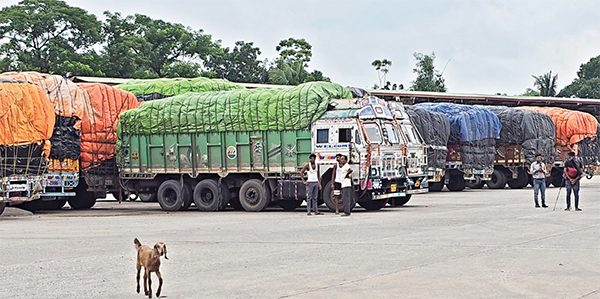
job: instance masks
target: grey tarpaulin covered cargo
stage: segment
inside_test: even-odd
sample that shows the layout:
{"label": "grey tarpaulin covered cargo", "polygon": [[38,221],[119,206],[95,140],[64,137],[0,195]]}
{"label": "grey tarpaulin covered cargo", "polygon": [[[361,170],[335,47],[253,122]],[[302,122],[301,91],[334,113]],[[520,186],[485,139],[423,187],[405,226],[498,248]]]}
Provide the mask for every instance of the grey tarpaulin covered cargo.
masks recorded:
{"label": "grey tarpaulin covered cargo", "polygon": [[411,106],[407,105],[405,107],[410,119],[423,138],[427,146],[428,166],[438,168],[444,168],[448,151],[447,146],[450,134],[450,124],[447,117],[443,113],[430,111],[416,106]]}
{"label": "grey tarpaulin covered cargo", "polygon": [[428,110],[445,114],[450,123],[450,136],[448,144],[459,144],[461,148],[461,161],[464,169],[475,169],[479,170],[488,169],[492,169],[495,156],[495,139],[499,139],[499,134],[501,130],[501,125],[497,116],[486,108],[478,105],[473,106],[448,103],[422,103],[415,105]]}
{"label": "grey tarpaulin covered cargo", "polygon": [[502,128],[500,134],[500,139],[496,140],[496,145],[506,145],[515,144],[522,145],[522,147],[527,163],[533,163],[536,153],[541,153],[544,161],[550,163],[553,161],[554,147],[554,141],[556,128],[550,116],[533,110],[525,110],[503,106],[485,106],[491,111],[496,114],[502,124]]}

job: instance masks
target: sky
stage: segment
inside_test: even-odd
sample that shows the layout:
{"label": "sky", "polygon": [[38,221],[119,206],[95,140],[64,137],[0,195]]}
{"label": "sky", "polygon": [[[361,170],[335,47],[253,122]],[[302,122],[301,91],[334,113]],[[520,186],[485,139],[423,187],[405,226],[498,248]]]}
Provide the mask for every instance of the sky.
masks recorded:
{"label": "sky", "polygon": [[[407,86],[416,79],[414,53],[435,54],[436,69],[443,72],[448,92],[465,93],[520,95],[533,86],[533,75],[541,75],[550,71],[558,76],[558,90],[573,82],[581,64],[600,54],[600,0],[529,0],[511,1],[423,0],[419,1],[343,0],[300,1],[278,0],[197,0],[105,0],[101,1],[81,0],[65,0],[69,5],[82,8],[102,19],[103,11],[120,12],[124,15],[141,14],[190,27],[195,30],[202,29],[225,47],[233,47],[236,41],[252,42],[262,50],[261,58],[272,60],[278,56],[275,47],[279,41],[290,37],[306,39],[312,46],[312,59],[307,70],[318,69],[335,83],[366,88],[379,83],[378,74],[370,63],[376,59],[387,59],[393,62],[386,80]],[[18,3],[12,0],[0,0],[1,7]]]}

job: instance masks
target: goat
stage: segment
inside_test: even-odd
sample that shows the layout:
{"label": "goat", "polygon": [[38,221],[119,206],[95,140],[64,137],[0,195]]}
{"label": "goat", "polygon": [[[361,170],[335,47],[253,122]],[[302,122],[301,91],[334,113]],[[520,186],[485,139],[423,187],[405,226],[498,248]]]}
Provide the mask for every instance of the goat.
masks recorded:
{"label": "goat", "polygon": [[166,244],[162,242],[156,243],[153,249],[146,245],[142,245],[140,241],[136,237],[134,240],[135,247],[137,251],[137,293],[140,293],[140,272],[143,265],[145,270],[144,277],[144,293],[150,298],[152,298],[151,279],[151,272],[155,272],[159,280],[159,286],[155,297],[159,297],[161,292],[163,281],[161,274],[159,270],[160,264],[160,256],[164,255],[165,259],[168,259]]}

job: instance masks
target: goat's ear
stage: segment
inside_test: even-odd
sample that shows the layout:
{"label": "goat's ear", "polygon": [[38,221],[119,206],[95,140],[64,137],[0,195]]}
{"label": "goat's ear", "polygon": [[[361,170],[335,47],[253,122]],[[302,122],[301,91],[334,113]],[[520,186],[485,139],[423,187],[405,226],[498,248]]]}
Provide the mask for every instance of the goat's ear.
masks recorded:
{"label": "goat's ear", "polygon": [[167,254],[167,249],[166,244],[163,243],[163,247],[164,251],[165,259],[168,259]]}

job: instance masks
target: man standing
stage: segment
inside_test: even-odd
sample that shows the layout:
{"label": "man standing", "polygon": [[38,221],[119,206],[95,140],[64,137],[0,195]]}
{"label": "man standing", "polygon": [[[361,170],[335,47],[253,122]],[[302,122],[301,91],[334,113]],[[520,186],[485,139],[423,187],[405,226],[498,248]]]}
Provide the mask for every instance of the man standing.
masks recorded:
{"label": "man standing", "polygon": [[[318,173],[318,166],[315,162],[316,156],[315,154],[311,154],[309,158],[309,163],[302,168],[301,173],[301,177],[303,182],[307,187],[307,215],[311,215],[314,210],[315,215],[322,215],[324,214],[318,211],[318,204],[317,199],[319,190],[321,190],[321,182],[320,177]],[[305,181],[304,175],[308,170],[308,177]]]}
{"label": "man standing", "polygon": [[545,163],[542,163],[542,155],[538,153],[535,156],[536,161],[532,163],[530,167],[530,173],[532,174],[534,186],[534,200],[536,208],[540,208],[538,201],[538,193],[541,189],[541,200],[543,209],[549,207],[545,204],[546,174],[547,172]]}
{"label": "man standing", "polygon": [[335,195],[336,191],[336,190],[341,192],[342,188],[341,186],[342,178],[342,173],[340,165],[341,154],[336,154],[336,161],[333,168],[332,175],[332,179],[333,183],[331,189],[331,197],[330,197],[335,205],[335,215],[339,214],[339,205],[338,207],[339,200],[338,200],[340,196],[339,195]]}
{"label": "man standing", "polygon": [[568,152],[568,160],[564,166],[564,172],[566,191],[567,191],[566,200],[567,207],[566,207],[565,211],[569,211],[571,206],[570,195],[571,197],[571,191],[572,189],[574,194],[575,200],[574,204],[575,206],[575,211],[582,211],[579,207],[579,198],[580,180],[582,176],[581,163],[575,156],[575,152]]}
{"label": "man standing", "polygon": [[350,216],[352,208],[354,204],[354,200],[351,175],[352,171],[353,171],[350,166],[347,162],[347,156],[341,155],[339,164],[341,171],[341,175],[342,179],[341,181],[342,195],[343,209],[344,213],[340,216]]}

